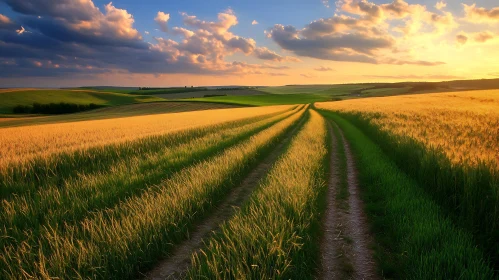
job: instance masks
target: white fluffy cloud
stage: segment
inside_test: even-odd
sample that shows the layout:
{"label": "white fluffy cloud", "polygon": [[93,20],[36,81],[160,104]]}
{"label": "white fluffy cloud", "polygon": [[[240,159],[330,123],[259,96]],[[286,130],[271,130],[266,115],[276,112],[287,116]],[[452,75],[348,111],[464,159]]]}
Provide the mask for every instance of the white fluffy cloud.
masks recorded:
{"label": "white fluffy cloud", "polygon": [[168,22],[170,18],[170,14],[167,14],[163,12],[159,11],[156,16],[154,20],[159,26],[161,31],[166,32],[168,32]]}

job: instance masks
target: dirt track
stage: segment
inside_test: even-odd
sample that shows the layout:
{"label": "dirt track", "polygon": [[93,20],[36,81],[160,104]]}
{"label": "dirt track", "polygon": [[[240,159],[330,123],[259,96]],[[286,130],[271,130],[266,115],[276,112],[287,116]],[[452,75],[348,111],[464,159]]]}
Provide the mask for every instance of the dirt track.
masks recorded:
{"label": "dirt track", "polygon": [[[340,129],[341,140],[337,138],[333,131],[333,125],[329,124],[329,128],[331,139],[331,165],[329,187],[327,194],[327,207],[324,219],[324,234],[321,247],[321,262],[322,268],[320,274],[320,279],[378,279],[372,250],[370,249],[371,239],[365,214],[363,210],[363,204],[360,198],[357,172],[353,155],[346,139]],[[338,196],[342,182],[345,178],[348,190],[348,197]],[[342,143],[346,158],[341,158],[338,153],[338,147]],[[341,164],[346,164],[347,177],[341,176],[340,169]],[[335,128],[340,128],[334,124]]]}

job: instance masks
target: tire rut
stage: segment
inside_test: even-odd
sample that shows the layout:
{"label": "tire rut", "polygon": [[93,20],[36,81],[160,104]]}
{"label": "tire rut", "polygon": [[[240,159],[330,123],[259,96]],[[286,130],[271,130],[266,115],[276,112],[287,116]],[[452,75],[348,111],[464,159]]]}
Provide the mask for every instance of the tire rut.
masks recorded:
{"label": "tire rut", "polygon": [[193,253],[200,250],[203,245],[203,239],[209,236],[209,234],[216,230],[222,222],[229,219],[249,196],[253,190],[264,177],[283,152],[285,146],[302,126],[305,121],[307,112],[304,112],[302,117],[291,130],[284,135],[272,149],[272,151],[261,161],[251,171],[236,188],[233,188],[223,201],[203,220],[196,225],[193,231],[189,233],[189,238],[175,246],[170,256],[158,264],[155,268],[144,275],[143,279],[153,280],[166,279],[182,279],[190,264],[190,258]]}
{"label": "tire rut", "polygon": [[[330,168],[330,174],[324,223],[324,235],[322,239],[321,254],[321,269],[319,278],[324,279],[379,279],[370,245],[372,241],[368,228],[367,218],[363,210],[363,203],[360,197],[358,178],[355,162],[349,144],[340,128],[334,124],[341,138],[339,140],[333,131],[333,126],[328,122],[329,131],[331,139]],[[348,189],[348,197],[343,201],[337,197],[341,183],[345,178]],[[338,154],[338,150],[342,143],[345,156],[343,160]],[[340,164],[345,164],[346,178],[342,177],[340,169]]]}

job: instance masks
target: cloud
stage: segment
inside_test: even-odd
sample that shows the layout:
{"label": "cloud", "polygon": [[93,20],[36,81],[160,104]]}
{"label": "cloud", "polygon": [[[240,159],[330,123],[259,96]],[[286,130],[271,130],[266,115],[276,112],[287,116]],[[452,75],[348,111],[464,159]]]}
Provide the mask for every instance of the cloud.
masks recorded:
{"label": "cloud", "polygon": [[145,34],[148,35],[151,33],[148,31],[144,31]]}
{"label": "cloud", "polygon": [[443,65],[447,64],[444,62],[438,61],[434,61],[414,60],[408,60],[390,59],[385,59],[380,62],[385,64],[402,65],[410,65],[429,66],[434,66]]}
{"label": "cloud", "polygon": [[26,32],[25,28],[22,26],[21,25],[20,29],[16,30],[16,33],[19,35],[21,35]]}
{"label": "cloud", "polygon": [[325,72],[332,71],[336,71],[332,69],[333,68],[321,66],[317,68],[314,68],[315,71]]}
{"label": "cloud", "polygon": [[258,25],[259,23],[255,20],[253,20],[251,24],[254,25]]}
{"label": "cloud", "polygon": [[[27,15],[42,16],[46,16],[58,19],[63,19],[70,22],[91,21],[101,14],[101,13],[91,0],[83,0],[79,1],[69,0],[59,0],[55,1],[51,0],[23,1],[15,0],[2,0],[5,2],[16,12]],[[108,4],[112,6],[112,3]]]}
{"label": "cloud", "polygon": [[458,44],[463,45],[465,44],[471,40],[476,43],[485,43],[495,38],[496,36],[495,34],[489,31],[481,31],[483,32],[471,33],[472,34],[462,33],[458,34],[456,38]]}
{"label": "cloud", "polygon": [[307,78],[315,78],[316,76],[308,74],[300,74],[300,76]]}
{"label": "cloud", "polygon": [[471,5],[463,4],[465,15],[465,19],[471,22],[499,22],[499,7],[488,9],[481,7],[477,7],[476,4]]}
{"label": "cloud", "polygon": [[[301,29],[288,25],[277,24],[266,32],[267,36],[284,49],[292,52],[296,55],[324,60],[354,62],[376,64],[389,64],[402,65],[409,64],[427,66],[440,65],[444,62],[435,62],[412,59],[399,60],[390,58],[390,54],[399,53],[401,48],[398,46],[402,41],[400,37],[396,37],[394,31],[402,32],[409,41],[411,34],[418,33],[423,29],[427,32],[435,34],[442,34],[458,26],[452,14],[444,12],[437,14],[428,12],[425,6],[409,4],[402,0],[396,0],[391,3],[379,5],[365,0],[341,0],[337,2],[337,14],[332,17],[318,19],[306,25]],[[344,15],[344,13],[351,14],[355,16]]]}
{"label": "cloud", "polygon": [[442,10],[447,7],[447,3],[446,2],[442,0],[442,1],[437,2],[435,6],[436,9],[441,10]]}
{"label": "cloud", "polygon": [[[452,13],[444,12],[440,14],[433,13],[428,11],[426,6],[418,4],[410,4],[402,0],[395,0],[391,3],[383,4],[378,5],[372,2],[365,0],[340,0],[339,3],[340,10],[352,14],[361,16],[364,24],[377,25],[389,25],[389,22],[397,20],[397,25],[392,30],[400,32],[408,36],[415,34],[420,34],[423,29],[426,33],[429,29],[438,34],[442,34],[446,31],[452,30],[458,26]],[[441,7],[446,3],[442,1],[436,4]]]}
{"label": "cloud", "polygon": [[238,24],[238,21],[232,10],[229,10],[218,14],[218,22],[211,22],[199,20],[196,16],[189,15],[186,13],[180,13],[184,17],[183,21],[185,25],[189,26],[194,27],[208,31],[208,32],[218,34],[218,35],[226,33],[232,27]]}
{"label": "cloud", "polygon": [[270,72],[266,73],[266,75],[273,76],[289,76],[288,74],[284,73],[279,73]]}
{"label": "cloud", "polygon": [[159,11],[157,14],[157,15],[154,20],[159,26],[161,31],[166,32],[168,32],[168,26],[167,24],[170,18],[170,14],[167,14],[163,12]]}
{"label": "cloud", "polygon": [[9,26],[13,23],[7,16],[0,14],[0,29],[3,26]]}
{"label": "cloud", "polygon": [[495,37],[494,34],[488,31],[485,31],[477,33],[473,36],[473,38],[475,42],[484,43],[488,41],[489,40],[493,39]]}
{"label": "cloud", "polygon": [[459,25],[457,23],[454,19],[454,16],[449,12],[444,12],[443,15],[442,15],[431,13],[428,14],[428,18],[432,25],[438,33],[443,33],[455,28]]}
{"label": "cloud", "polygon": [[436,75],[396,75],[390,76],[386,75],[365,75],[363,76],[367,78],[386,79],[390,79],[411,80],[449,80],[456,79],[460,79],[464,78],[460,76],[448,75],[434,74]]}
{"label": "cloud", "polygon": [[[71,1],[61,0],[57,2],[40,0],[35,3],[12,1],[6,2],[12,9],[20,14],[17,18],[20,30],[0,28],[0,75],[4,77],[24,77],[28,76],[51,77],[94,75],[105,73],[134,73],[149,74],[182,73],[210,75],[239,75],[264,73],[262,69],[287,69],[277,65],[253,64],[226,61],[226,58],[235,53],[256,56],[255,50],[265,50],[258,47],[253,39],[236,36],[229,29],[238,23],[233,11],[228,10],[218,14],[218,21],[213,22],[200,20],[195,16],[183,14],[185,25],[192,28],[178,27],[171,28],[171,33],[183,37],[177,41],[154,36],[153,42],[145,42],[140,33],[134,26],[134,17],[125,10],[117,8],[111,3],[105,5],[102,11],[95,7],[91,0]],[[293,59],[273,52],[270,61],[286,61]],[[162,23],[168,23],[167,14],[159,12],[156,18]]]}
{"label": "cloud", "polygon": [[322,4],[327,8],[330,8],[329,0],[322,0]]}
{"label": "cloud", "polygon": [[[377,63],[372,53],[377,50],[389,48],[393,46],[393,40],[389,37],[375,36],[369,36],[365,34],[332,34],[326,33],[326,35],[321,35],[308,36],[307,32],[303,33],[292,26],[275,25],[267,35],[271,38],[282,48],[293,52],[297,55],[310,57],[327,60],[348,61],[372,63]],[[310,25],[303,30],[310,30]]]}
{"label": "cloud", "polygon": [[456,36],[456,40],[458,44],[463,45],[467,43],[468,39],[468,37],[464,34],[459,34]]}
{"label": "cloud", "polygon": [[282,62],[286,61],[291,62],[298,62],[302,61],[294,57],[284,56],[282,56],[272,51],[265,47],[259,47],[254,50],[254,53],[257,58],[265,60],[269,60],[278,62]]}

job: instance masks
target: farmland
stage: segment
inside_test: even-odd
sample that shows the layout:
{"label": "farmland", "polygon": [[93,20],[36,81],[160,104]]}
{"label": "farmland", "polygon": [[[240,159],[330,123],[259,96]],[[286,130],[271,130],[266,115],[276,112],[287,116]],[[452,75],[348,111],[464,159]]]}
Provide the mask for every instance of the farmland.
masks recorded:
{"label": "farmland", "polygon": [[[420,95],[411,95],[370,99],[362,99],[331,103],[317,103],[315,107],[331,112],[335,112],[334,117],[343,123],[347,121],[361,129],[394,162],[432,198],[455,227],[462,231],[463,241],[448,247],[456,249],[471,240],[476,243],[482,254],[497,266],[499,258],[497,245],[499,238],[499,183],[498,172],[499,150],[498,142],[499,109],[499,96],[497,90],[487,91],[453,92]],[[398,223],[393,231],[384,229],[386,235],[395,234],[402,227]],[[375,166],[367,167],[366,173],[375,172]],[[427,236],[435,236],[435,232],[427,228]],[[368,181],[381,176],[372,174]],[[448,257],[442,256],[442,264]],[[359,130],[351,133],[359,135]],[[408,244],[401,244],[402,249]],[[374,184],[365,182],[366,186]],[[415,254],[414,258],[422,256]],[[380,213],[373,212],[373,216]]]}
{"label": "farmland", "polygon": [[148,102],[141,103],[100,108],[86,112],[82,112],[73,114],[57,115],[42,115],[30,116],[6,115],[8,118],[0,118],[0,127],[8,127],[29,125],[72,122],[128,117],[144,115],[149,115],[169,113],[175,113],[216,109],[233,108],[241,107],[240,105],[216,103],[196,102]]}
{"label": "farmland", "polygon": [[30,105],[34,103],[38,103],[45,104],[55,102],[57,103],[62,102],[77,104],[88,104],[93,103],[99,105],[111,106],[156,101],[162,101],[161,99],[149,96],[135,96],[119,93],[105,92],[101,92],[89,90],[79,90],[41,89],[24,89],[12,91],[5,90],[0,92],[2,100],[0,104],[0,113],[12,113],[12,108],[18,105]]}
{"label": "farmland", "polygon": [[[1,197],[0,279],[47,279],[57,277],[67,279],[471,279],[494,279],[498,277],[499,211],[499,130],[499,96],[497,90],[449,92],[407,95],[408,87],[379,87],[372,85],[300,86],[259,88],[260,94],[220,96],[145,103],[130,98],[138,95],[97,90],[108,107],[80,113],[52,116],[42,115],[0,119],[0,179]],[[89,102],[89,92],[83,92],[84,102]],[[154,101],[155,95],[150,96],[143,100]],[[44,95],[44,91],[29,89]],[[380,95],[398,95],[371,98]]]}

